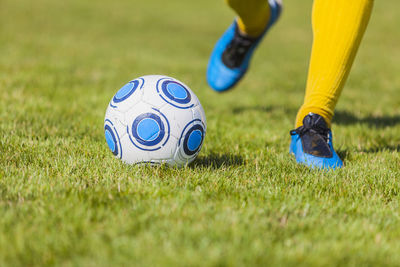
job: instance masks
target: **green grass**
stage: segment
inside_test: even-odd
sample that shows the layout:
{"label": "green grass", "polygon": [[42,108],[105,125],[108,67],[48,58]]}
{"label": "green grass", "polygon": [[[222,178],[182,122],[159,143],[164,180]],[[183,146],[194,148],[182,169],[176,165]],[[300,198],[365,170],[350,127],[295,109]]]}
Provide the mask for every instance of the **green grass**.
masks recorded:
{"label": "green grass", "polygon": [[[312,1],[287,0],[284,16],[257,52],[251,71],[237,89],[219,96],[208,88],[205,81],[205,71],[209,54],[216,40],[232,19],[233,13],[220,1],[211,0],[193,1],[159,1],[1,0],[0,8],[0,266],[43,266],[196,265],[214,266],[241,265],[350,265],[400,265],[400,95],[399,4],[397,0],[376,1],[374,13],[351,76],[339,102],[333,128],[336,148],[345,161],[346,167],[336,172],[312,171],[297,165],[288,153],[289,135],[297,109],[302,104],[311,40],[310,14]],[[103,135],[103,118],[108,102],[119,87],[131,79],[145,74],[163,74],[175,77],[189,84],[201,100],[208,119],[208,131],[203,149],[195,163],[184,169],[127,166],[111,156]]]}

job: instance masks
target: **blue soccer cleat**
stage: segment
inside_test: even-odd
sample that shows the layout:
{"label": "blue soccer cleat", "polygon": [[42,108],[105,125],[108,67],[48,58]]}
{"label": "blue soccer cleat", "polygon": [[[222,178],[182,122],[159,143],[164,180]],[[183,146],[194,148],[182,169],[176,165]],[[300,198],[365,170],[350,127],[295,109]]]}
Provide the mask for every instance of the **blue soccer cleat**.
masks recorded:
{"label": "blue soccer cleat", "polygon": [[323,118],[317,114],[311,113],[304,118],[302,126],[290,132],[291,136],[290,153],[293,153],[298,163],[306,165],[312,168],[327,169],[333,169],[340,168],[344,165],[342,161],[334,150],[332,142],[332,134]]}
{"label": "blue soccer cleat", "polygon": [[232,88],[245,74],[248,68],[251,57],[255,49],[270,28],[278,19],[280,15],[282,6],[280,0],[268,0],[268,4],[270,5],[271,14],[270,19],[263,33],[258,38],[251,38],[240,33],[238,27],[236,20],[232,24],[219,40],[214,48],[209,61],[207,72],[207,80],[210,87],[219,92],[222,92]]}

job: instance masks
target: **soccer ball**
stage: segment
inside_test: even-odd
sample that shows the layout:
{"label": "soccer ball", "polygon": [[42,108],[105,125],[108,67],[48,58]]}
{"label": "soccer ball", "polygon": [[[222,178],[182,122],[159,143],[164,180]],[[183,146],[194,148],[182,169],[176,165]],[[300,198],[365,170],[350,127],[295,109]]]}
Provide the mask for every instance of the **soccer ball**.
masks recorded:
{"label": "soccer ball", "polygon": [[164,163],[174,166],[182,166],[193,161],[201,149],[206,132],[206,120],[204,111],[198,99],[188,86],[173,78],[159,75],[149,75],[132,80],[120,89],[111,100],[105,114],[104,128],[105,136],[108,146],[114,155],[126,163],[131,164],[143,163],[160,164]]}

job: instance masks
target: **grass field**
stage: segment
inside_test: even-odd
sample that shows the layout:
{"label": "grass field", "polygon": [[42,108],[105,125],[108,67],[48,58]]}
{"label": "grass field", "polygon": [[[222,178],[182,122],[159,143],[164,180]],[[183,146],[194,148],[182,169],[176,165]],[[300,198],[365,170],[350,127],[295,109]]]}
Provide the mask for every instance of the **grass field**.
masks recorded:
{"label": "grass field", "polygon": [[[351,76],[339,102],[333,128],[336,148],[347,166],[336,172],[312,171],[297,165],[288,153],[289,135],[298,108],[302,103],[312,35],[310,26],[311,0],[286,0],[284,16],[259,49],[248,76],[234,91],[220,96],[209,89],[205,81],[205,71],[209,54],[217,38],[231,22],[233,14],[222,1],[208,0],[197,1],[79,0],[57,1],[0,0],[0,266],[107,266],[136,265],[219,266],[252,265],[344,265],[353,266],[400,265],[400,64],[398,0],[376,1],[374,13]],[[203,149],[195,163],[183,169],[126,166],[112,156],[107,147],[103,132],[104,113],[109,101],[118,88],[133,78],[147,74],[163,74],[175,77],[187,83],[199,97],[207,115],[208,131]]]}

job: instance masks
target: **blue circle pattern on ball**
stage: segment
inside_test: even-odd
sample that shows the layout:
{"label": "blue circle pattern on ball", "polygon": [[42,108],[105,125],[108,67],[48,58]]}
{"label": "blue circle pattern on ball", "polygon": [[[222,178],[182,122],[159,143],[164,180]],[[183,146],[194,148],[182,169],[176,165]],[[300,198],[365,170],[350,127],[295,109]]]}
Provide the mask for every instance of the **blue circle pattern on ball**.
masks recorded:
{"label": "blue circle pattern on ball", "polygon": [[146,141],[152,141],[156,139],[159,136],[160,132],[160,128],[158,122],[153,119],[149,118],[145,118],[139,122],[137,126],[137,130],[138,136],[142,139]]}
{"label": "blue circle pattern on ball", "polygon": [[110,126],[106,125],[105,128],[105,136],[108,146],[112,152],[115,156],[118,155],[118,150],[117,141],[115,136]]}
{"label": "blue circle pattern on ball", "polygon": [[187,146],[188,144],[188,149],[191,151],[196,151],[199,147],[201,145],[202,139],[202,135],[203,135],[201,131],[199,130],[194,130],[189,136]]}
{"label": "blue circle pattern on ball", "polygon": [[192,156],[193,155],[198,152],[200,148],[204,138],[204,130],[202,126],[198,124],[192,126],[187,132],[183,141],[183,149],[186,155]]}
{"label": "blue circle pattern on ball", "polygon": [[165,135],[165,129],[164,125],[159,116],[153,113],[145,113],[138,116],[134,121],[132,125],[132,134],[135,139],[141,144],[147,146],[152,146],[156,145],[161,142]]}
{"label": "blue circle pattern on ball", "polygon": [[124,101],[126,99],[135,92],[139,85],[139,81],[135,80],[128,83],[121,88],[119,90],[115,95],[113,99],[114,102],[117,103]]}
{"label": "blue circle pattern on ball", "polygon": [[162,90],[165,95],[166,96],[171,100],[180,104],[186,104],[190,102],[191,100],[191,96],[189,91],[182,85],[174,81],[166,81],[162,83]]}
{"label": "blue circle pattern on ball", "polygon": [[166,87],[168,92],[175,98],[178,99],[186,99],[188,95],[186,89],[179,84],[172,82],[170,83],[168,83]]}

